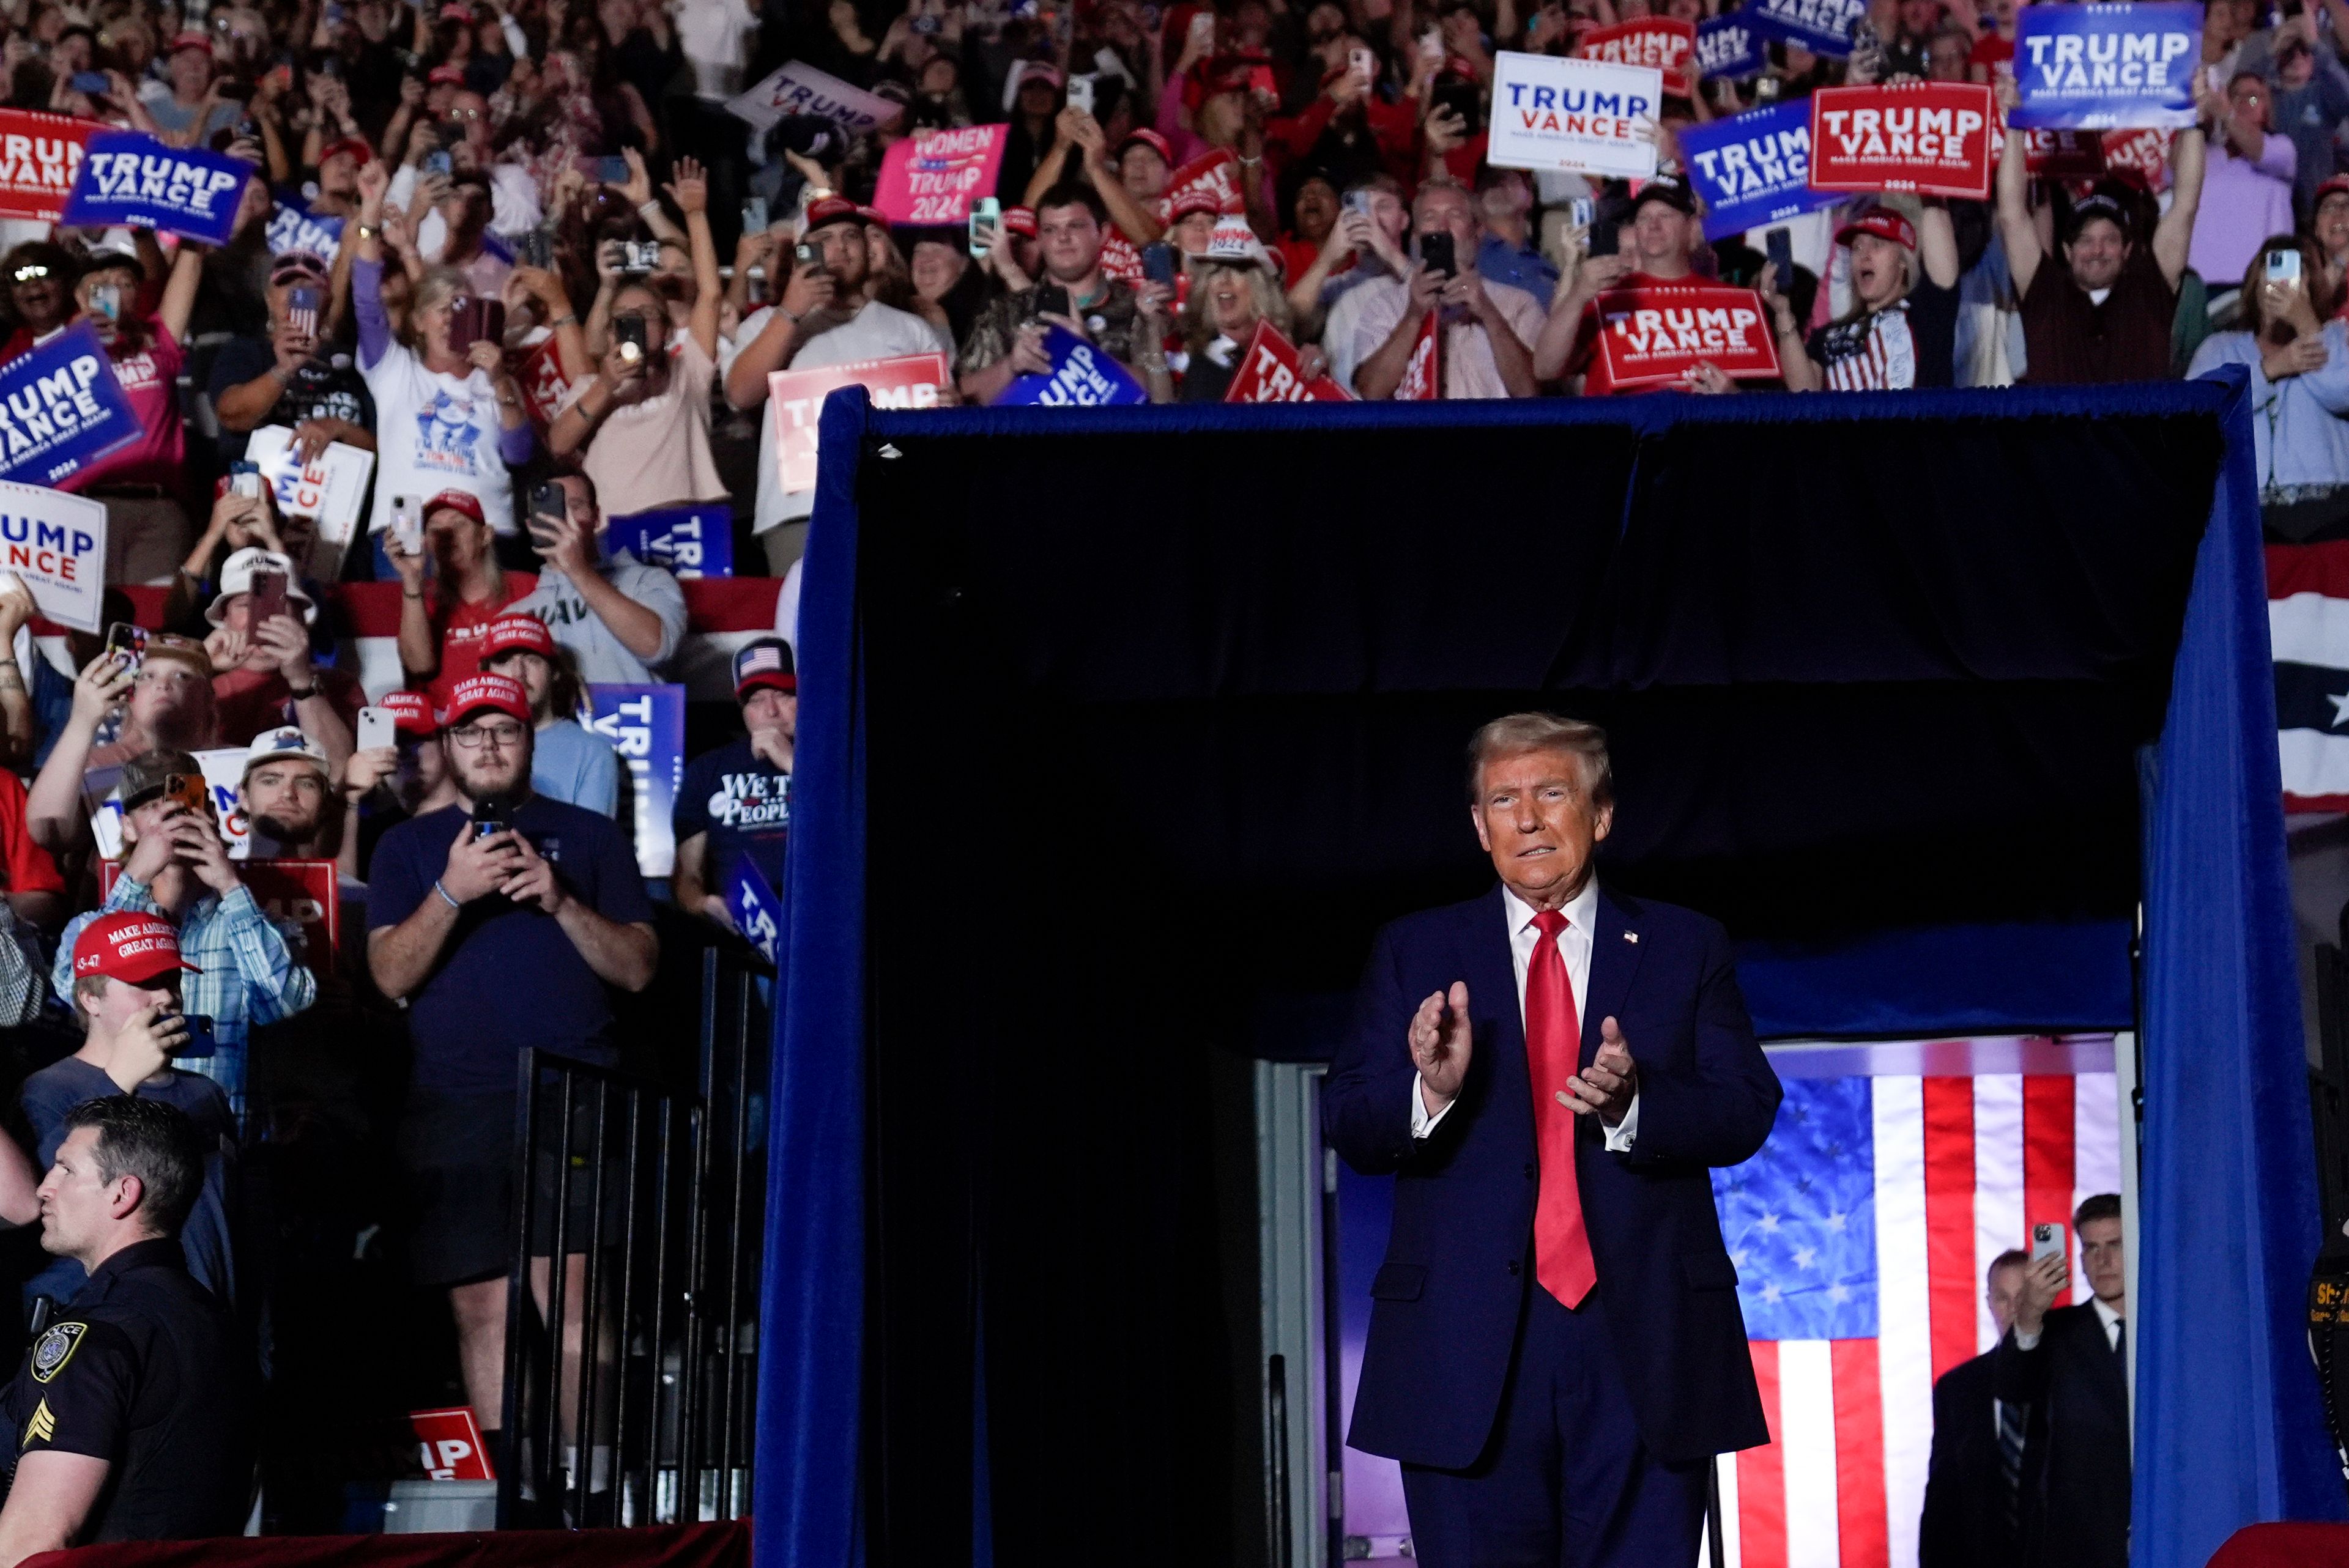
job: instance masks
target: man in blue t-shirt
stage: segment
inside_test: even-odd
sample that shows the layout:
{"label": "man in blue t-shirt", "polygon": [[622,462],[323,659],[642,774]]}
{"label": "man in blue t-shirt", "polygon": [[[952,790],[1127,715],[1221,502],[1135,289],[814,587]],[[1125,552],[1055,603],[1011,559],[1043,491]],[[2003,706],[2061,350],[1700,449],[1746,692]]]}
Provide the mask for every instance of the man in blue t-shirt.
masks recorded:
{"label": "man in blue t-shirt", "polygon": [[[460,800],[393,827],[377,847],[370,870],[368,962],[383,995],[408,1001],[415,1065],[398,1149],[415,1225],[410,1252],[421,1284],[449,1287],[468,1393],[484,1426],[501,1418],[506,1280],[512,1264],[516,1052],[530,1047],[607,1068],[616,1057],[610,986],[636,992],[651,982],[658,955],[652,914],[626,836],[610,819],[532,791],[533,717],[524,689],[508,676],[482,673],[456,683],[440,739]],[[566,1301],[584,1301],[585,1253],[566,1258]]]}
{"label": "man in blue t-shirt", "polygon": [[797,707],[795,665],[791,646],[778,637],[762,637],[747,644],[735,655],[733,676],[748,735],[691,760],[685,772],[673,813],[676,858],[672,889],[678,906],[735,931],[730,896],[738,863],[747,861],[763,881],[771,903],[782,892]]}

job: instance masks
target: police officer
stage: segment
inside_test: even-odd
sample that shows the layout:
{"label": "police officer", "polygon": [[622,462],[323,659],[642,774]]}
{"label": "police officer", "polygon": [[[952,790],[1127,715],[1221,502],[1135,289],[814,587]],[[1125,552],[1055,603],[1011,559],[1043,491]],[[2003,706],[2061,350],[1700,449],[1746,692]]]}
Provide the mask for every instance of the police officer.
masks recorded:
{"label": "police officer", "polygon": [[38,1336],[0,1403],[15,1440],[10,1491],[0,1511],[0,1568],[11,1568],[28,1555],[89,1541],[185,1539],[240,1533],[249,1510],[255,1381],[251,1357],[229,1313],[186,1273],[177,1235],[204,1181],[204,1155],[191,1120],[178,1109],[159,1101],[118,1095],[83,1101],[66,1115],[67,1133],[38,1192],[44,1249],[80,1262],[91,1277],[61,1317]]}

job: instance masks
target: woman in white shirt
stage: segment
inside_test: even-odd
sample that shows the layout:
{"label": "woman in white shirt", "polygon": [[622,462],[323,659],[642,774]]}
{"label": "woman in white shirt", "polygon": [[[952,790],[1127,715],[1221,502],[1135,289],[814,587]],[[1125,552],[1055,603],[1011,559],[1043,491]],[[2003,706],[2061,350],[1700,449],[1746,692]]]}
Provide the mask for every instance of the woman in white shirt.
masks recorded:
{"label": "woman in white shirt", "polygon": [[358,334],[358,362],[378,409],[378,465],[372,530],[388,527],[393,497],[421,499],[453,488],[477,496],[491,524],[501,536],[516,532],[510,473],[532,456],[535,439],[519,387],[504,367],[502,344],[492,338],[472,340],[460,348],[455,325],[471,304],[471,284],[462,273],[445,268],[429,269],[419,279],[402,332],[396,336],[382,299],[382,211],[388,179],[378,160],[361,169],[357,251],[352,273],[352,295]]}

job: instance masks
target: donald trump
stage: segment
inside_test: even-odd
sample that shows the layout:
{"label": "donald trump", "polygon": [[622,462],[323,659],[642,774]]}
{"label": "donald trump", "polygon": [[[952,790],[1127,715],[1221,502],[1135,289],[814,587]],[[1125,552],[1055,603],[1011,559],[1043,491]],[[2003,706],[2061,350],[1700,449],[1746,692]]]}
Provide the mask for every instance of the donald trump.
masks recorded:
{"label": "donald trump", "polygon": [[1372,1284],[1373,1310],[1349,1443],[1401,1460],[1417,1558],[1433,1568],[1588,1568],[1695,1563],[1712,1456],[1768,1441],[1708,1171],[1754,1155],[1770,1131],[1782,1090],[1753,1034],[1721,926],[1692,912],[1601,890],[1592,857],[1613,826],[1613,777],[1602,729],[1544,714],[1516,714],[1486,724],[1469,747],[1470,817],[1499,884],[1473,902],[1403,917],[1380,934],[1324,1101],[1329,1140],[1358,1171],[1396,1174],[1390,1249]]}

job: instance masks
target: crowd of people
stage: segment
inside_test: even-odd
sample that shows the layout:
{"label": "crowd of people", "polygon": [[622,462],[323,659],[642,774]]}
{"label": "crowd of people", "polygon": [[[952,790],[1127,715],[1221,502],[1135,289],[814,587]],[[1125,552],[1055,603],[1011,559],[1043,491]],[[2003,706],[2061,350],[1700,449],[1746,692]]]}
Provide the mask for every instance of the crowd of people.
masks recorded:
{"label": "crowd of people", "polygon": [[[1594,342],[1605,290],[1702,279],[1755,290],[1784,368],[1766,385],[1699,363],[1682,385],[1709,394],[2114,382],[2246,366],[2267,500],[2316,527],[2349,507],[2349,181],[2340,170],[2349,5],[2209,0],[2196,88],[2201,119],[2106,174],[2039,179],[2010,136],[1986,201],[1872,196],[1710,241],[1677,138],[1690,128],[1837,85],[1915,78],[1989,83],[2012,104],[2016,0],[1875,0],[1843,59],[1775,41],[1756,74],[1699,81],[1651,124],[1660,172],[1637,181],[1495,167],[1485,157],[1497,54],[1570,54],[1589,30],[1652,15],[1701,23],[1722,0],[466,0],[10,1],[0,8],[6,108],[70,116],[241,159],[253,169],[226,244],[0,220],[0,365],[86,323],[140,419],[140,438],[62,483],[106,506],[109,634],[34,637],[32,594],[0,573],[0,1026],[17,1038],[15,1140],[0,1140],[0,1220],[50,1224],[34,1188],[52,1168],[120,1194],[133,1167],[89,1153],[107,1136],[194,1151],[202,1179],[163,1205],[181,1257],[265,1367],[279,1261],[238,1171],[260,1145],[285,1136],[305,1064],[353,1039],[398,1038],[405,1081],[367,1113],[395,1129],[398,1184],[381,1207],[417,1282],[446,1294],[463,1389],[491,1428],[501,1411],[516,1049],[615,1062],[615,1008],[654,981],[667,918],[703,934],[733,926],[739,867],[781,886],[796,714],[795,616],[812,489],[785,483],[769,375],[935,352],[948,367],[941,401],[985,404],[1051,366],[1045,329],[1060,326],[1124,366],[1156,402],[1221,401],[1259,323],[1299,346],[1301,370],[1369,401],[1405,392],[1423,321],[1440,314],[1439,397],[1611,395]],[[778,579],[775,631],[734,654],[732,738],[694,759],[678,797],[674,875],[641,876],[620,758],[585,719],[594,686],[677,679],[688,609],[676,573],[610,540],[610,520],[686,506],[732,518],[735,573]],[[1007,126],[997,183],[970,222],[894,225],[874,203],[885,154],[906,136],[987,122]],[[370,490],[347,545],[278,502],[247,452],[264,430],[310,458],[336,444],[373,454]],[[793,62],[893,112],[745,117],[727,106]],[[109,1254],[65,1245],[19,1262],[28,1336],[62,1320]],[[361,681],[340,584],[398,586],[397,671]],[[273,892],[277,861],[331,866],[343,918],[337,953]],[[113,1095],[169,1106],[175,1119],[113,1133],[86,1105]],[[233,786],[211,758],[243,750]]]}

